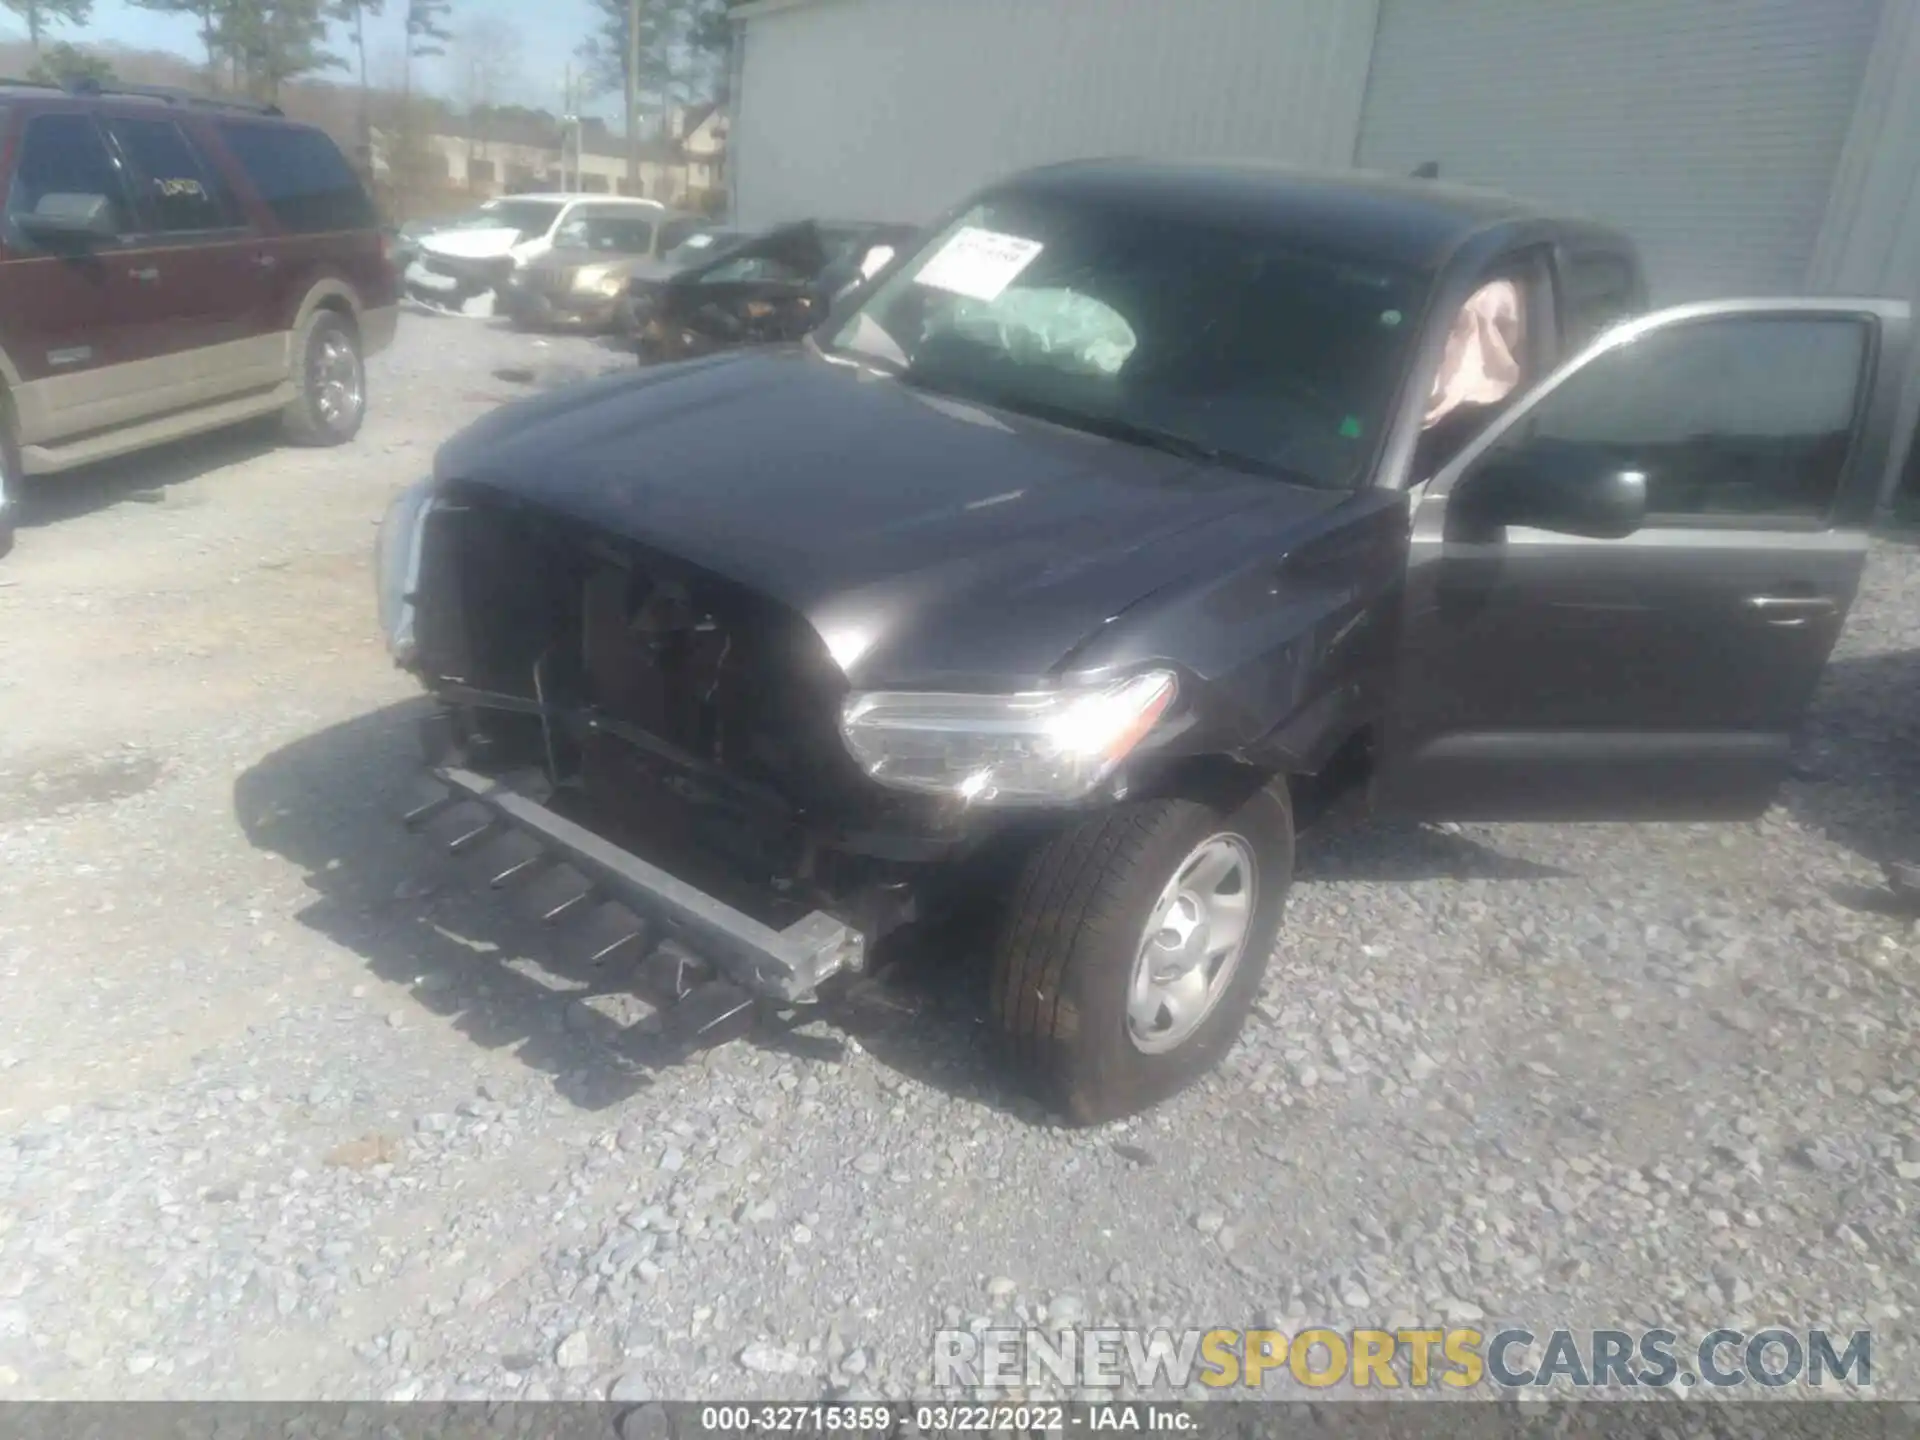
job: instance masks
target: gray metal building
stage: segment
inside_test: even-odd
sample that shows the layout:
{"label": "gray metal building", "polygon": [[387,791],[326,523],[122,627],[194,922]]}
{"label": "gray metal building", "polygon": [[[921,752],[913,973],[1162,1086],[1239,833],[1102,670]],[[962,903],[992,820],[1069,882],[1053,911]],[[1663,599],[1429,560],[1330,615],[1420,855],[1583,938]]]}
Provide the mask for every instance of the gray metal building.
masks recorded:
{"label": "gray metal building", "polygon": [[1261,156],[1296,163],[1406,171],[1435,160],[1446,179],[1488,184],[1617,222],[1644,245],[1658,300],[1810,289],[1920,297],[1920,0],[759,0],[741,10],[731,162],[737,217],[750,225],[813,214],[921,221],[996,175],[1031,164],[1091,154]]}

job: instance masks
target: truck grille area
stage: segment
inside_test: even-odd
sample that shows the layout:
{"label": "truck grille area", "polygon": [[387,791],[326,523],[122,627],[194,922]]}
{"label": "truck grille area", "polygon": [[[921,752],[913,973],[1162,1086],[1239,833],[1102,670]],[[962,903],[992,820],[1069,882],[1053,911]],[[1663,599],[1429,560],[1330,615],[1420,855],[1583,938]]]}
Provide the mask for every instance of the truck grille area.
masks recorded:
{"label": "truck grille area", "polygon": [[421,659],[435,688],[500,714],[499,731],[513,762],[540,765],[555,780],[607,805],[622,828],[709,828],[755,872],[784,873],[803,830],[868,824],[888,804],[861,775],[838,738],[837,717],[846,682],[802,617],[742,586],[557,515],[470,488],[451,492],[429,520],[417,606]]}

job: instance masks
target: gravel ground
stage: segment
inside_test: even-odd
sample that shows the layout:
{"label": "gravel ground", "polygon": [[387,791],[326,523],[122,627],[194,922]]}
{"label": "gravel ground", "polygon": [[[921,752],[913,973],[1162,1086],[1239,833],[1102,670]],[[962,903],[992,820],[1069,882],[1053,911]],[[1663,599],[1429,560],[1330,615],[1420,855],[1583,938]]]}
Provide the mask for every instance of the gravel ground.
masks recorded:
{"label": "gravel ground", "polygon": [[1876,893],[1878,855],[1920,835],[1920,551],[1882,544],[1822,699],[1804,777],[1762,823],[1722,827],[1351,828],[1311,843],[1258,1017],[1218,1078],[1143,1120],[1083,1133],[1046,1123],[1000,1082],[983,1038],[977,968],[928,957],[833,1021],[735,1043],[684,1069],[648,1072],[623,1031],[643,1015],[627,959],[591,965],[591,934],[549,929],[393,819],[411,775],[414,693],[378,645],[367,568],[375,518],[448,432],[515,392],[500,365],[607,362],[587,341],[531,342],[476,323],[411,316],[372,374],[374,412],[355,447],[302,453],[247,434],[127,462],[45,493],[0,588],[0,1396],[110,1398],[925,1394],[931,1330],[942,1323],[1369,1324],[1421,1321],[1639,1327],[1871,1326],[1877,1395],[1920,1396],[1908,1327],[1920,1304],[1912,1204],[1920,1195],[1915,925]]}

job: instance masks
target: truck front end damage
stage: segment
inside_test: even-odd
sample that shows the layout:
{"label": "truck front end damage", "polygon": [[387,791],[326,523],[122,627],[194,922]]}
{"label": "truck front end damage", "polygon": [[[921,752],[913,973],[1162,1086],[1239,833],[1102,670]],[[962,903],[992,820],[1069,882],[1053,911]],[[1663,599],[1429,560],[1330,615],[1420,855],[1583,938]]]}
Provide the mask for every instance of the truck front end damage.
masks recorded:
{"label": "truck front end damage", "polygon": [[751,590],[565,516],[479,486],[443,486],[401,501],[382,532],[383,617],[396,658],[422,680],[436,703],[423,725],[423,747],[438,793],[409,815],[417,825],[458,809],[474,816],[450,841],[460,849],[512,834],[524,848],[493,880],[501,885],[557,864],[571,868],[584,882],[575,902],[614,903],[633,916],[633,940],[709,968],[702,1006],[731,1012],[749,997],[788,1006],[814,1001],[827,981],[862,972],[875,942],[916,915],[925,861],[952,857],[970,841],[926,804],[867,785],[836,731],[846,682],[810,625]]}

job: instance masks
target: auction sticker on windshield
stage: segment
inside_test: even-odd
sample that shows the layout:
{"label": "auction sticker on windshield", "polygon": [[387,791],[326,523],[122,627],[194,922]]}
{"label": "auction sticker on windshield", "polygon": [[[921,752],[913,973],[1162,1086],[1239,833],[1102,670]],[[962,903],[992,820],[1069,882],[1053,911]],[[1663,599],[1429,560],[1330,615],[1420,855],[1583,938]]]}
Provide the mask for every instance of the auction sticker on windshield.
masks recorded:
{"label": "auction sticker on windshield", "polygon": [[983,301],[993,301],[1043,251],[1042,243],[1012,235],[963,226],[914,276],[917,283]]}

